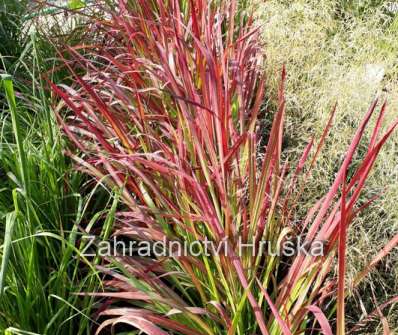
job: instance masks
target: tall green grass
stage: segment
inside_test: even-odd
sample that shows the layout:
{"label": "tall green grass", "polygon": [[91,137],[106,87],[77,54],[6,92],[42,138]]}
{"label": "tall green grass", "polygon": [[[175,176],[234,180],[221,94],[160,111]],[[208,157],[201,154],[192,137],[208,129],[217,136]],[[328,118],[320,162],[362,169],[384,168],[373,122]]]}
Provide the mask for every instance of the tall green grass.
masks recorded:
{"label": "tall green grass", "polygon": [[28,5],[29,1],[25,0],[13,1],[15,0],[0,0],[0,54],[2,57],[3,64],[0,63],[0,69],[6,63],[8,67],[17,60],[23,50],[26,43],[26,34],[23,32],[24,26],[23,20],[24,16],[28,11]]}
{"label": "tall green grass", "polygon": [[[72,45],[84,41],[85,37],[80,18],[70,10],[66,19],[64,12],[46,3],[2,0],[0,4],[1,69],[0,100],[0,253],[1,260],[0,277],[0,331],[15,334],[91,334],[90,312],[93,304],[93,297],[81,298],[77,294],[84,289],[91,291],[98,286],[98,278],[94,266],[80,254],[86,243],[80,237],[87,233],[80,228],[82,221],[97,230],[97,225],[105,222],[104,227],[113,224],[113,212],[107,210],[113,195],[100,191],[98,186],[92,184],[74,167],[65,153],[67,147],[60,135],[54,116],[51,95],[45,85],[46,77],[59,83],[69,82],[66,73],[57,67],[56,50],[61,40]],[[76,1],[64,7],[69,10],[76,7]]]}
{"label": "tall green grass", "polygon": [[0,90],[1,111],[0,120],[0,254],[1,261],[0,276],[0,331],[12,334],[90,334],[90,317],[93,300],[75,295],[85,289],[94,290],[98,283],[95,269],[80,253],[85,244],[80,242],[81,232],[78,226],[84,221],[93,225],[100,221],[113,222],[111,216],[107,217],[106,210],[110,195],[98,191],[95,199],[90,191],[85,191],[86,178],[72,166],[70,160],[65,154],[66,146],[60,135],[52,110],[51,97],[44,85],[45,81],[43,74],[47,74],[54,80],[62,77],[62,73],[53,71],[55,64],[51,54],[53,48],[39,34],[33,33],[28,38],[16,61],[7,68],[6,55],[2,55],[4,67],[1,75]]}

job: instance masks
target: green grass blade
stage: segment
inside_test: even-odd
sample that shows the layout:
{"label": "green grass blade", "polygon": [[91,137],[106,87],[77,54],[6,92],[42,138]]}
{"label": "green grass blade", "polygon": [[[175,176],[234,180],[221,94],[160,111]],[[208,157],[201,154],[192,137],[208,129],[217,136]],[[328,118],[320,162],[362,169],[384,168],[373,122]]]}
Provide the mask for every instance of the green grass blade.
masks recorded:
{"label": "green grass blade", "polygon": [[20,175],[24,189],[25,194],[29,196],[29,188],[27,168],[27,164],[26,155],[23,146],[23,140],[21,134],[21,130],[18,117],[17,108],[14,89],[12,78],[9,74],[1,74],[0,76],[2,85],[4,89],[11,114],[13,131],[17,146],[18,150],[18,155],[20,167]]}
{"label": "green grass blade", "polygon": [[3,294],[5,283],[6,272],[10,254],[12,239],[12,233],[15,225],[16,219],[16,212],[14,211],[7,214],[6,217],[5,233],[4,242],[2,247],[3,251],[1,266],[0,271],[0,296]]}

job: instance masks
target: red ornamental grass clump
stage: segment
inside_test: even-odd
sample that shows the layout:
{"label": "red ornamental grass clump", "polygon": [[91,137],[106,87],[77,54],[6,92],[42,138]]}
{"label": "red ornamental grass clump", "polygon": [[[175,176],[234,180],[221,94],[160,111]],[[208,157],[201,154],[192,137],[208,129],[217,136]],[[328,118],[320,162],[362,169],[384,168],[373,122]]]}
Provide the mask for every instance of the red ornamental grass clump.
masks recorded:
{"label": "red ornamental grass clump", "polygon": [[[265,87],[259,31],[252,18],[238,2],[182,1],[138,1],[119,1],[109,13],[111,18],[97,23],[103,34],[103,43],[69,49],[69,61],[65,61],[75,82],[69,87],[52,85],[52,89],[61,99],[58,109],[60,124],[81,153],[73,156],[80,168],[110,186],[120,188],[122,201],[113,230],[113,235],[129,239],[154,242],[164,240],[187,242],[210,240],[214,242],[226,241],[227,254],[157,257],[114,256],[104,258],[100,270],[106,274],[105,291],[95,295],[108,298],[100,312],[102,323],[97,332],[122,322],[147,334],[229,334],[297,334],[309,331],[332,335],[332,328],[322,309],[337,297],[337,333],[344,334],[345,262],[346,234],[349,224],[361,209],[356,204],[378,153],[397,124],[392,125],[385,134],[379,135],[385,109],[383,105],[363,159],[347,176],[347,171],[368,122],[376,107],[374,103],[359,126],[330,189],[298,224],[293,221],[306,178],[314,165],[331,125],[330,121],[316,148],[312,139],[294,168],[281,161],[285,106],[283,69],[278,99],[279,104],[264,147],[259,141],[265,131],[259,126]],[[305,242],[325,241],[324,256],[299,254],[280,256],[266,253],[238,252],[238,241],[257,245],[265,239],[276,249],[285,239],[305,235]],[[357,278],[356,285],[384,254],[388,253],[398,241],[396,237]],[[330,276],[336,255],[339,267],[338,280]],[[304,178],[298,178],[304,169]]]}

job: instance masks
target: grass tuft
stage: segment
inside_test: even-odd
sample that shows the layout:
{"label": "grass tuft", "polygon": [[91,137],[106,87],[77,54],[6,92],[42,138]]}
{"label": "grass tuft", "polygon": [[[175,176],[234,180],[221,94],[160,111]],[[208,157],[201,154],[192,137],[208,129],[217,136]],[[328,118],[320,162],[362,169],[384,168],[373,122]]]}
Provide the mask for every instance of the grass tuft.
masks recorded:
{"label": "grass tuft", "polygon": [[[258,12],[259,18],[263,23],[263,35],[267,57],[266,71],[272,74],[284,63],[288,71],[286,86],[287,126],[286,152],[298,156],[308,141],[308,133],[321,134],[331,108],[337,102],[335,124],[315,169],[305,188],[303,204],[309,204],[327,189],[336,172],[336,162],[341,162],[347,144],[352,136],[352,130],[361,113],[376,96],[387,100],[388,110],[385,121],[390,122],[397,116],[398,89],[397,80],[397,59],[398,43],[396,39],[398,16],[388,9],[388,3],[377,1],[271,1],[264,2]],[[398,171],[396,167],[398,136],[394,134],[381,153],[367,184],[366,193],[368,198],[379,196],[367,210],[356,219],[348,234],[349,247],[347,254],[348,261],[347,272],[348,282],[352,282],[357,274],[398,231],[397,220],[398,214],[395,200],[398,196]],[[398,290],[397,283],[398,274],[396,265],[397,251],[393,252],[367,279],[364,285],[351,303],[348,318],[353,323],[370,312],[374,302],[371,295],[364,292],[375,289],[379,302],[393,297]],[[270,106],[278,86],[274,75],[270,75]],[[396,312],[391,311],[389,320],[396,326]],[[358,164],[360,158],[356,156],[353,163]],[[369,124],[374,125],[377,120],[371,120]],[[359,150],[363,152],[367,149],[363,147]],[[304,205],[303,212],[309,207]]]}
{"label": "grass tuft", "polygon": [[[314,164],[331,129],[329,123],[319,136],[319,146],[312,138],[291,167],[283,157],[287,97],[285,96],[286,72],[284,66],[275,92],[276,102],[267,109],[274,112],[268,135],[264,135],[259,120],[268,116],[262,107],[265,90],[260,32],[249,11],[238,11],[238,2],[218,3],[203,1],[139,1],[129,3],[120,0],[109,12],[109,20],[98,22],[104,34],[105,44],[73,48],[59,53],[75,82],[68,86],[49,83],[59,99],[57,111],[59,123],[74,145],[71,155],[79,168],[112,188],[120,188],[122,205],[112,233],[119,238],[151,243],[164,239],[183,242],[202,241],[206,238],[217,243],[226,240],[227,255],[172,256],[128,257],[122,254],[102,258],[101,271],[109,277],[104,283],[106,290],[92,295],[106,299],[99,313],[101,322],[96,334],[110,327],[117,329],[121,324],[148,334],[164,334],[168,331],[184,334],[283,334],[317,331],[319,326],[327,335],[337,328],[337,334],[344,334],[347,328],[344,318],[345,299],[350,292],[346,285],[346,232],[356,215],[370,204],[359,202],[365,182],[381,149],[398,124],[389,122],[387,129],[382,128],[385,106],[381,107],[374,127],[367,127],[379,104],[374,100],[365,116],[352,119],[353,134],[347,142],[327,188],[319,193],[316,201],[309,201],[308,212],[301,212],[307,203],[300,196],[317,176]],[[262,240],[268,240],[275,249],[288,237],[299,238],[304,233],[306,242],[323,241],[327,244],[324,256],[292,255],[288,257],[237,251],[238,239],[257,245]],[[338,255],[339,274],[333,277],[333,263]],[[375,267],[381,259],[377,258],[365,269],[365,274]],[[337,323],[332,322],[337,305]],[[387,246],[392,247],[398,242],[394,239]]]}

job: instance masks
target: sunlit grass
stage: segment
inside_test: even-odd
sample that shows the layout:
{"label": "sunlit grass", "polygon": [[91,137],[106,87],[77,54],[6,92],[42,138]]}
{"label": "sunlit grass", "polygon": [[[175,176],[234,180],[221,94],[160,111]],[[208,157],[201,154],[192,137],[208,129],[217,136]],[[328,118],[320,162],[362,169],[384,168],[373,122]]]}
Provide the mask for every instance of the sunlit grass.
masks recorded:
{"label": "sunlit grass", "polygon": [[[381,1],[342,2],[336,1],[275,1],[271,0],[264,3],[258,12],[263,24],[263,33],[268,72],[273,72],[285,62],[288,74],[286,94],[287,106],[287,150],[292,153],[297,153],[305,144],[310,133],[320,134],[333,105],[337,102],[336,120],[330,138],[304,194],[309,204],[311,199],[317,199],[333,177],[336,170],[336,165],[343,157],[345,148],[360,115],[367,107],[370,101],[377,96],[382,100],[387,99],[389,112],[386,117],[389,121],[396,117],[398,110],[398,64],[396,55],[398,51],[397,28],[398,17],[388,11]],[[352,279],[354,275],[398,229],[398,208],[395,203],[398,196],[398,185],[397,152],[398,138],[395,134],[382,153],[368,184],[367,192],[368,196],[381,195],[366,213],[357,220],[349,236],[350,244],[348,277]],[[369,277],[368,285],[373,285],[376,289],[379,301],[397,292],[397,255],[395,251],[374,276]],[[367,309],[373,296],[367,294],[363,299]],[[277,85],[271,74],[269,82],[274,91]],[[397,320],[396,315],[391,315],[391,321]],[[352,314],[364,313],[363,309]],[[361,306],[357,297],[357,306]],[[367,285],[368,292],[372,287]]]}
{"label": "sunlit grass", "polygon": [[[82,232],[77,227],[82,221],[93,218],[92,225],[106,216],[102,211],[107,209],[107,194],[98,193],[94,202],[91,193],[84,190],[85,179],[80,172],[74,169],[70,160],[65,154],[66,144],[62,138],[53,115],[50,96],[44,86],[42,71],[51,68],[52,62],[45,63],[43,57],[50,50],[38,51],[38,36],[31,35],[19,59],[13,62],[9,69],[5,66],[0,78],[0,239],[0,332],[10,334],[26,334],[30,332],[42,334],[90,334],[90,312],[93,305],[92,298],[80,298],[74,294],[84,289],[93,290],[99,284],[92,264],[80,256],[80,250],[84,245],[78,243]],[[96,211],[103,215],[92,216]],[[11,74],[3,73],[10,69]]]}

